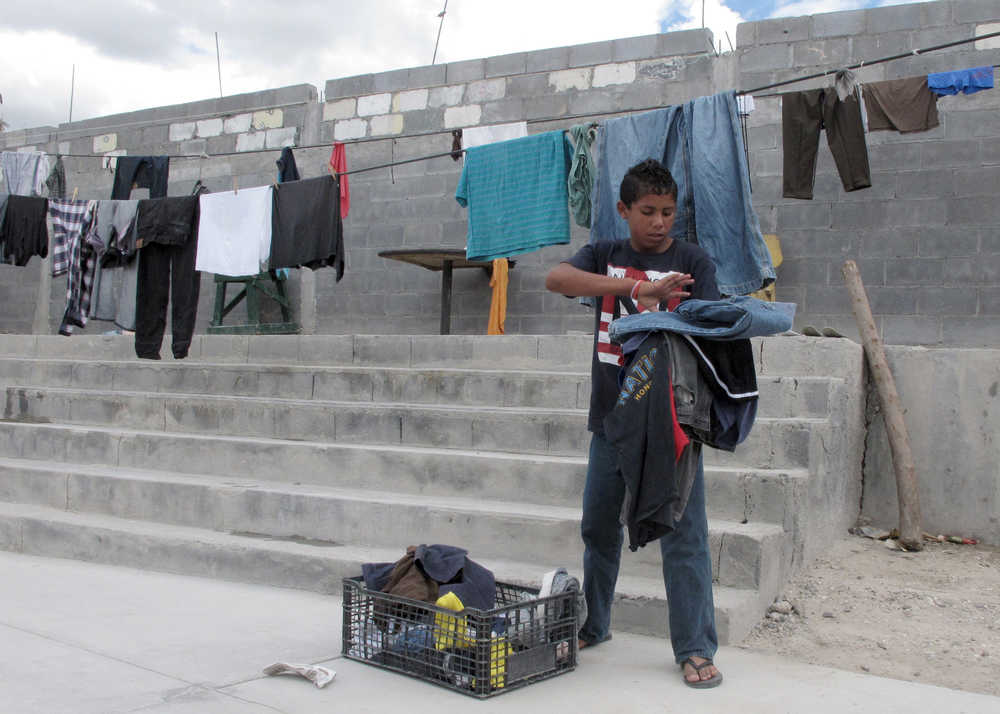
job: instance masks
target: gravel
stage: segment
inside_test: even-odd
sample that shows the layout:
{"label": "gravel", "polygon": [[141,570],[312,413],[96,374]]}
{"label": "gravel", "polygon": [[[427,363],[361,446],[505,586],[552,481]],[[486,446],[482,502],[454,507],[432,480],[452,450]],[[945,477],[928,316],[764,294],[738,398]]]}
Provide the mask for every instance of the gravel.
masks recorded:
{"label": "gravel", "polygon": [[813,664],[1000,696],[1000,582],[1000,549],[989,546],[928,542],[922,552],[907,552],[885,548],[884,541],[848,535],[791,581],[740,647],[777,654]]}

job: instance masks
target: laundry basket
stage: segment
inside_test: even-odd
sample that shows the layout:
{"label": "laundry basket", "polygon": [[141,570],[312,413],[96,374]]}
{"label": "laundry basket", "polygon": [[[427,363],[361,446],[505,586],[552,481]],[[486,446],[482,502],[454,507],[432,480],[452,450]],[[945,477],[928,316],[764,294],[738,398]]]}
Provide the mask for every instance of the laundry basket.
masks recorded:
{"label": "laundry basket", "polygon": [[342,653],[345,657],[415,677],[474,697],[485,698],[575,669],[577,659],[578,591],[569,591],[538,599],[538,590],[500,582],[496,583],[495,607],[490,610],[465,609],[458,612],[433,604],[366,589],[361,577],[343,579],[343,622]]}

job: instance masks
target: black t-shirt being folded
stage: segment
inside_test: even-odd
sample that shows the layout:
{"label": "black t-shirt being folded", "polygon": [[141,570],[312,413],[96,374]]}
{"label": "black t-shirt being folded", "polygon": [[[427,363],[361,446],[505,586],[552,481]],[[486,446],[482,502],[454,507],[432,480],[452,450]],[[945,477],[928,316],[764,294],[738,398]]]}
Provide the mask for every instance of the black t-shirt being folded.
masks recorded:
{"label": "black t-shirt being folded", "polygon": [[[708,254],[697,245],[675,239],[669,249],[663,253],[640,253],[634,250],[628,240],[602,241],[585,245],[566,262],[580,270],[614,277],[653,281],[661,278],[671,271],[690,274],[695,281],[688,289],[693,298],[712,300],[720,298],[715,275],[715,266]],[[605,295],[595,298],[595,338],[592,362],[592,386],[588,425],[590,431],[603,434],[603,418],[612,410],[619,393],[617,377],[623,360],[621,348],[609,340],[608,327],[611,321],[623,315],[637,312],[641,310],[635,301],[626,296]],[[673,309],[679,301],[674,300],[667,304],[661,304],[661,309]]]}

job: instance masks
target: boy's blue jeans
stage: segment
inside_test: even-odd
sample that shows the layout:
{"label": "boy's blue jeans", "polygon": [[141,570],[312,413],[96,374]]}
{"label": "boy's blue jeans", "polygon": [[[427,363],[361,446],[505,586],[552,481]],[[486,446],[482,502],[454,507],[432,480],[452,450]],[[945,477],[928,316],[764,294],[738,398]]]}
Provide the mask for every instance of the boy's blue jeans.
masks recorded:
{"label": "boy's blue jeans", "polygon": [[[717,646],[705,496],[703,465],[699,463],[687,506],[676,530],[660,539],[664,580],[669,610],[669,630],[676,662],[680,663],[690,656],[713,658]],[[623,529],[619,521],[625,491],[615,448],[601,435],[592,434],[587,479],[584,491],[581,529],[584,546],[584,590],[589,616],[579,632],[580,638],[591,644],[600,642],[609,636],[611,611],[623,543]]]}

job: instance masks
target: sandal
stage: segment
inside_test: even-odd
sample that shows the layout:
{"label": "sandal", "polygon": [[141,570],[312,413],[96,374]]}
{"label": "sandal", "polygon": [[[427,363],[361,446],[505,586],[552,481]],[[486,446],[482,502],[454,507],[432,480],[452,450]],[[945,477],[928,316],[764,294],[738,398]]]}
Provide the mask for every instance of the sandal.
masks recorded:
{"label": "sandal", "polygon": [[580,650],[595,646],[603,642],[608,641],[612,639],[612,634],[609,632],[606,637],[601,640],[591,642],[584,639],[578,636],[578,650]]}
{"label": "sandal", "polygon": [[689,681],[684,673],[685,665],[690,665],[699,676],[702,669],[714,664],[712,659],[707,659],[700,664],[696,663],[690,656],[679,664],[682,671],[682,679],[685,684],[692,688],[704,689],[716,687],[722,683],[723,677],[721,672],[717,672],[714,676],[706,680],[700,679],[697,681]]}

